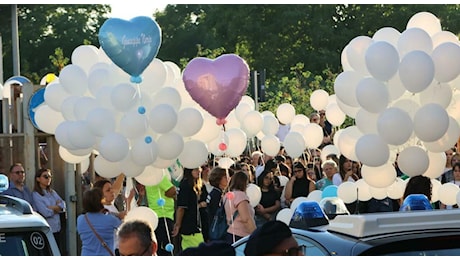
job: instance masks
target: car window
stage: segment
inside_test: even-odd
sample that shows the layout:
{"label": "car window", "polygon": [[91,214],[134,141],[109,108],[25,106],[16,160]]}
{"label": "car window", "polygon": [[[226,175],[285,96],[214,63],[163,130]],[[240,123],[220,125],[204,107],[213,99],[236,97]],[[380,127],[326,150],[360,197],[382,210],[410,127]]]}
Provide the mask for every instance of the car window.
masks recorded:
{"label": "car window", "polygon": [[[330,255],[325,248],[315,241],[309,238],[299,234],[298,234],[293,233],[295,234],[293,234],[299,245],[305,245],[306,247],[306,256],[326,256]],[[243,256],[244,254],[244,250],[246,246],[247,239],[243,238],[245,241],[236,247],[235,246],[236,255],[239,256]]]}
{"label": "car window", "polygon": [[46,236],[43,232],[39,231],[12,232],[6,232],[0,231],[0,256],[48,256],[53,255],[51,250]]}
{"label": "car window", "polygon": [[306,251],[305,255],[308,256],[328,256],[329,254],[325,248],[315,241],[307,237],[298,234],[294,234],[294,236],[298,242],[299,246],[304,245],[306,246]]}
{"label": "car window", "polygon": [[413,238],[407,239],[395,238],[396,241],[388,243],[380,244],[369,249],[362,253],[361,255],[371,255],[375,256],[377,255],[408,256],[455,256],[460,255],[460,245],[458,241],[460,241],[460,235],[447,235],[441,236],[438,234],[434,235],[420,234],[425,236],[421,238]]}

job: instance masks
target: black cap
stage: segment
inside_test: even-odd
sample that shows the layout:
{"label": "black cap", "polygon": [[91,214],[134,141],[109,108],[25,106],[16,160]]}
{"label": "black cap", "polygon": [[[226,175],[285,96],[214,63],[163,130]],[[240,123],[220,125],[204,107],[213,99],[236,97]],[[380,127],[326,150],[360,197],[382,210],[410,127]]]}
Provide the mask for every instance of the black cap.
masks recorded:
{"label": "black cap", "polygon": [[289,227],[283,221],[274,220],[265,223],[254,231],[250,236],[247,242],[244,252],[246,256],[260,256],[265,255],[271,253],[274,248],[286,239],[291,237],[292,233]]}

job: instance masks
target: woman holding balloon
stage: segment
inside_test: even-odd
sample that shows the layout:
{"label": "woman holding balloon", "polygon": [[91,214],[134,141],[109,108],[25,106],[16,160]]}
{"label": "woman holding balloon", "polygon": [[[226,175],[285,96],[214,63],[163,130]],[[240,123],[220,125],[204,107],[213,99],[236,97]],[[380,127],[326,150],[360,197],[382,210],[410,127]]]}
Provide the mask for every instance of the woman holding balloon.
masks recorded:
{"label": "woman holding balloon", "polygon": [[228,190],[226,197],[225,210],[229,227],[227,230],[227,237],[226,241],[231,244],[245,236],[249,235],[256,229],[255,218],[255,209],[250,205],[250,200],[246,192],[247,187],[249,183],[249,178],[247,174],[241,171],[237,172],[231,177]]}

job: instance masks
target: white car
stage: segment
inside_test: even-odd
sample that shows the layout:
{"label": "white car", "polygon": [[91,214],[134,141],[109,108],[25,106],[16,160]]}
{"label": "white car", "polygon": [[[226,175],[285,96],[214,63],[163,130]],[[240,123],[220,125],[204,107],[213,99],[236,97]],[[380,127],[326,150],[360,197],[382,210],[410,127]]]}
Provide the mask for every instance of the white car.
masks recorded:
{"label": "white car", "polygon": [[14,197],[6,195],[0,195],[0,256],[60,256],[60,252],[48,223],[41,215],[34,211],[27,201]]}

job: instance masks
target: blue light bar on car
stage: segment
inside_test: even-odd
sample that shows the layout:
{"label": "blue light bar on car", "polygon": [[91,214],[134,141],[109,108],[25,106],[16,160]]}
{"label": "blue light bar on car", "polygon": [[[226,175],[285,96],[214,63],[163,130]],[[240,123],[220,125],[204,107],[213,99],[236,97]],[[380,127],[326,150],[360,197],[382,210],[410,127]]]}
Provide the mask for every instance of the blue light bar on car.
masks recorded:
{"label": "blue light bar on car", "polygon": [[411,194],[406,197],[403,202],[399,210],[400,211],[404,211],[423,210],[433,210],[433,208],[431,204],[426,195],[420,194]]}
{"label": "blue light bar on car", "polygon": [[307,229],[311,227],[320,226],[329,224],[328,218],[320,206],[317,201],[304,201],[298,205],[294,212],[290,222],[289,226],[293,228],[303,229]]}

